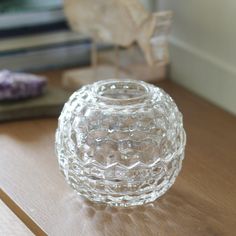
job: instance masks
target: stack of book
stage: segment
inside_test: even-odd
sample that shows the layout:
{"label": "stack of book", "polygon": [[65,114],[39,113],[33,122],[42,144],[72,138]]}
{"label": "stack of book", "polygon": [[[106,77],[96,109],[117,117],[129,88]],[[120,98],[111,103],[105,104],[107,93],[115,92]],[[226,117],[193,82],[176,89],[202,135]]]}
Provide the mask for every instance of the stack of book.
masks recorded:
{"label": "stack of book", "polygon": [[54,68],[88,64],[89,58],[90,41],[89,39],[70,30],[66,22],[63,12],[63,4],[62,0],[39,0],[41,1],[33,0],[2,0],[0,3],[0,69],[7,69],[21,71],[29,71],[49,69]]}

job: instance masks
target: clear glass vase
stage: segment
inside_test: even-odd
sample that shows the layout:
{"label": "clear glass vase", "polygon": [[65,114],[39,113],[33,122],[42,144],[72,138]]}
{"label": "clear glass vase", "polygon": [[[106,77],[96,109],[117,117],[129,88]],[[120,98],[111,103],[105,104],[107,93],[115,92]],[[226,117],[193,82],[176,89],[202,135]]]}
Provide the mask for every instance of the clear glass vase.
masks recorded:
{"label": "clear glass vase", "polygon": [[80,194],[91,200],[116,206],[126,206],[139,205],[153,201],[162,195],[171,187],[179,173],[184,156],[185,140],[185,132],[183,127],[182,116],[172,98],[161,89],[141,81],[127,80],[104,80],[83,87],[72,95],[64,107],[60,116],[56,137],[56,151],[60,168],[68,183]]}

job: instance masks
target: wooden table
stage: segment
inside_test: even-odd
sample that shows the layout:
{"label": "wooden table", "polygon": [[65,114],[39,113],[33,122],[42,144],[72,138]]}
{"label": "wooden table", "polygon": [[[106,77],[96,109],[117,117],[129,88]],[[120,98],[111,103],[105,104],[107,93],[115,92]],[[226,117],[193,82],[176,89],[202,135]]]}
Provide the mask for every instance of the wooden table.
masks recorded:
{"label": "wooden table", "polygon": [[38,235],[71,235],[100,236],[104,235],[119,236],[147,236],[151,235],[170,236],[213,236],[236,235],[236,118],[211,104],[203,100],[169,81],[164,81],[158,84],[173,96],[184,116],[184,122],[187,134],[186,158],[183,163],[183,169],[174,186],[163,196],[153,203],[144,206],[124,209],[108,207],[94,204],[77,196],[68,186],[59,172],[56,158],[54,152],[54,135],[57,124],[57,119],[40,119],[6,123],[0,124],[0,196],[4,202],[32,232]]}

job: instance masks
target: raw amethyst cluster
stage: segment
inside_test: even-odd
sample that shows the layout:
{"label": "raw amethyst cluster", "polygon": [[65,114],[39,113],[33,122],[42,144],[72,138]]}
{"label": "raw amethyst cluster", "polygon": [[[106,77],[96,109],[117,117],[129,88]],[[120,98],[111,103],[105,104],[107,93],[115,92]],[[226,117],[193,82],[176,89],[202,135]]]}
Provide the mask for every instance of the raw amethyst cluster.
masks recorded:
{"label": "raw amethyst cluster", "polygon": [[26,98],[38,96],[42,94],[46,86],[47,82],[46,78],[41,76],[37,76],[32,74],[20,73],[12,72],[7,70],[4,70],[0,71],[0,101],[7,100],[15,100],[24,99]]}

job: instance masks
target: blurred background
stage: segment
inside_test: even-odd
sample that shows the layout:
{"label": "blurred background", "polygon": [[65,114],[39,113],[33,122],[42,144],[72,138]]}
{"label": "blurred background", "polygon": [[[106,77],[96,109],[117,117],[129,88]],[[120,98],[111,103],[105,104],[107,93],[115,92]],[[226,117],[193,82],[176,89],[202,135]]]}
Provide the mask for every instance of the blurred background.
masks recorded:
{"label": "blurred background", "polygon": [[191,90],[236,115],[236,48],[235,44],[236,40],[236,1],[232,0],[227,0],[223,1],[217,0],[159,0],[157,5],[159,10],[170,9],[174,11],[174,17],[170,41],[171,63],[171,78]]}
{"label": "blurred background", "polygon": [[89,42],[86,38],[71,31],[66,21],[63,11],[63,0],[43,0],[39,1],[35,0],[24,0],[20,1],[16,0],[1,0],[0,5],[0,68],[5,68],[17,71],[41,71],[49,69],[70,66],[88,62],[88,46]]}
{"label": "blurred background", "polygon": [[[168,66],[168,73],[164,73],[164,77],[173,80],[215,104],[236,115],[236,32],[235,28],[236,16],[236,2],[233,0],[203,0],[196,1],[186,0],[139,0],[149,12],[170,10],[173,11],[173,20],[169,39],[170,59],[170,63]],[[39,1],[35,0],[0,0],[0,69],[7,69],[15,71],[37,72],[88,65],[90,61],[91,40],[85,36],[71,31],[68,25],[63,12],[63,0],[43,0]]]}

